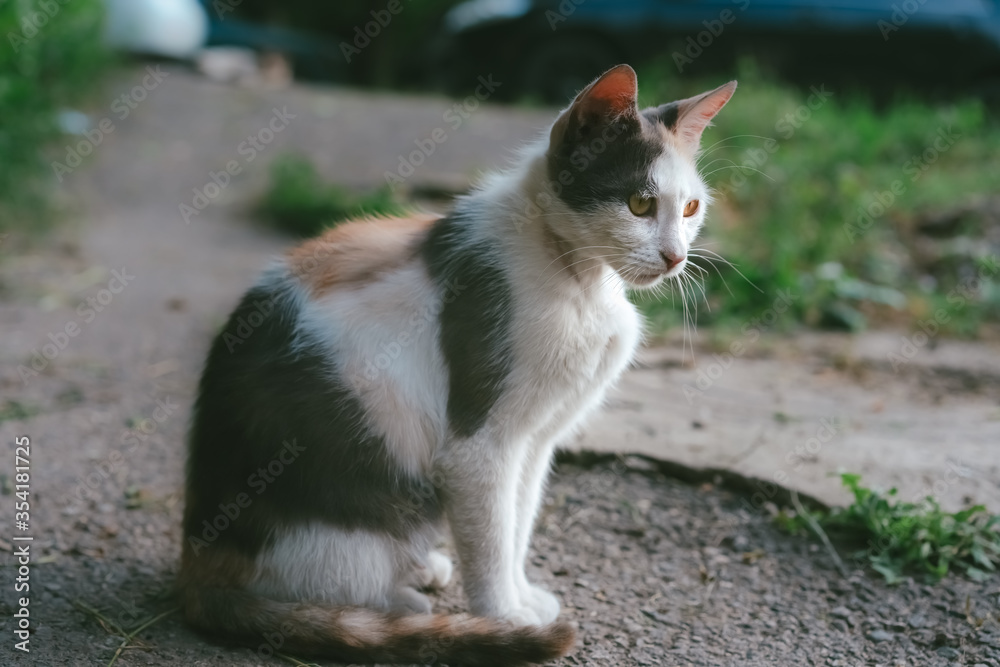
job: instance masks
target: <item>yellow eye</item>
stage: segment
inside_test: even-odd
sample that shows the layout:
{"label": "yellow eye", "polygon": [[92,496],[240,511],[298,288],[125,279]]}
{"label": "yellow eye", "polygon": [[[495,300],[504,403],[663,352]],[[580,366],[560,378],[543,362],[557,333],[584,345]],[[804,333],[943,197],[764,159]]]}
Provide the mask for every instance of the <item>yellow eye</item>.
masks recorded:
{"label": "yellow eye", "polygon": [[644,216],[649,214],[654,209],[655,199],[650,197],[643,197],[637,194],[634,194],[629,197],[628,204],[630,211],[637,216]]}
{"label": "yellow eye", "polygon": [[686,205],[683,213],[685,217],[690,217],[694,215],[699,209],[700,204],[699,200],[695,199],[689,201]]}

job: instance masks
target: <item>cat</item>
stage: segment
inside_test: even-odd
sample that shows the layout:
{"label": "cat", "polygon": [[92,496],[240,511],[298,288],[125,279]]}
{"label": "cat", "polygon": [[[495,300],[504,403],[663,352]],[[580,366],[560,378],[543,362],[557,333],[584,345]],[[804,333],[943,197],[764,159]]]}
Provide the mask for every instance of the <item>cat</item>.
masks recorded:
{"label": "cat", "polygon": [[[630,363],[642,338],[641,318],[626,296],[627,288],[648,289],[683,273],[690,245],[703,223],[709,192],[694,163],[703,130],[735,92],[735,80],[702,95],[639,111],[635,71],[619,64],[586,87],[510,171],[490,177],[446,216],[419,215],[343,223],[291,250],[267,270],[242,300],[213,344],[201,379],[190,433],[182,564],[179,580],[185,617],[197,629],[287,651],[357,662],[412,662],[510,666],[564,656],[576,643],[573,626],[557,620],[561,606],[555,596],[530,582],[525,573],[526,556],[555,446],[576,430]],[[444,586],[452,576],[452,562],[435,547],[447,524],[472,615],[434,615],[424,590]]]}

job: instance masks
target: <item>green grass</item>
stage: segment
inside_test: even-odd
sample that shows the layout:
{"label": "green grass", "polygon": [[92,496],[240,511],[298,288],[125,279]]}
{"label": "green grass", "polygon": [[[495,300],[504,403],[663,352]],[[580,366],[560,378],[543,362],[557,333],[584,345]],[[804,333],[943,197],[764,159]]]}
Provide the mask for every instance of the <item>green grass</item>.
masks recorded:
{"label": "green grass", "polygon": [[[744,63],[738,91],[704,136],[701,168],[717,195],[701,242],[736,265],[747,280],[723,264],[716,270],[703,263],[711,275],[706,282],[711,313],[703,302],[698,309],[702,323],[739,327],[772,305],[780,289],[796,295],[791,307],[773,325],[779,328],[802,324],[855,329],[872,322],[916,323],[945,307],[948,313],[942,330],[967,335],[979,334],[983,325],[1000,323],[1000,276],[995,270],[973,289],[964,291],[976,269],[987,265],[998,249],[983,241],[985,224],[973,214],[960,220],[944,239],[935,239],[941,255],[932,261],[915,257],[912,226],[925,214],[956,209],[1000,192],[1000,125],[976,99],[935,106],[903,99],[878,111],[863,98],[835,91],[830,99],[808,106],[810,91],[776,85]],[[722,80],[687,82],[679,88],[671,63],[639,71],[642,104],[652,104],[692,95],[720,84]],[[640,300],[648,314],[663,327],[679,322],[679,309],[667,302]],[[876,205],[880,193],[891,192],[895,182],[897,192],[885,212],[859,224],[859,211]],[[917,162],[941,133],[950,134],[956,139],[930,163]],[[953,297],[955,289],[969,293],[963,304]],[[797,112],[801,115],[792,123],[786,117]]]}
{"label": "green grass", "polygon": [[[47,151],[56,147],[62,137],[57,122],[57,111],[90,96],[110,60],[100,41],[102,30],[103,4],[100,0],[81,0],[47,3],[48,11],[38,3],[25,0],[8,0],[0,5],[0,129],[0,232],[6,229],[30,229],[50,220],[53,210],[51,194],[56,183],[50,163],[53,158]],[[44,24],[37,27],[30,21],[37,15],[44,18]]]}
{"label": "green grass", "polygon": [[[853,503],[845,508],[836,508],[828,512],[812,513],[812,517],[835,542],[864,545],[852,553],[855,559],[867,563],[891,584],[898,583],[908,573],[922,574],[931,581],[937,581],[956,569],[975,580],[985,580],[1000,562],[1000,516],[990,515],[981,504],[956,513],[945,513],[933,498],[928,497],[918,504],[896,501],[896,488],[883,494],[861,486],[861,475],[842,474],[842,482],[853,496]],[[809,523],[806,517],[783,512],[776,517],[779,525],[791,533],[800,534],[807,532]]]}
{"label": "green grass", "polygon": [[300,236],[312,236],[341,221],[362,216],[394,215],[403,212],[403,207],[394,198],[391,191],[385,187],[365,193],[357,193],[337,185],[324,182],[313,164],[306,158],[296,155],[285,155],[276,159],[271,168],[271,184],[260,206],[262,216],[279,229]]}
{"label": "green grass", "polygon": [[37,406],[24,404],[18,401],[8,399],[2,404],[0,404],[0,423],[10,420],[15,421],[24,420],[42,412]]}

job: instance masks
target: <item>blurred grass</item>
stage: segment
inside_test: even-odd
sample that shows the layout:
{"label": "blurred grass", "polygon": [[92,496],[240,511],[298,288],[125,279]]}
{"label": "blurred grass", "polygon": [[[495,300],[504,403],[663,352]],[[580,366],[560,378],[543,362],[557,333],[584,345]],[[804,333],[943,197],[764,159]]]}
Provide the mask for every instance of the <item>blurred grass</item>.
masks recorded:
{"label": "blurred grass", "polygon": [[311,161],[301,155],[289,154],[278,157],[271,166],[269,187],[260,206],[260,213],[268,222],[279,229],[297,236],[312,236],[343,220],[363,216],[383,216],[399,214],[404,210],[387,187],[360,194],[338,185],[325,183]]}
{"label": "blurred grass", "polygon": [[[736,94],[704,137],[700,167],[717,194],[702,239],[695,243],[713,249],[738,267],[748,280],[721,263],[718,271],[700,261],[710,272],[706,285],[710,310],[700,303],[699,322],[737,329],[774,305],[780,290],[793,295],[791,306],[777,317],[774,328],[788,328],[799,324],[856,329],[872,323],[915,323],[945,309],[947,322],[940,322],[942,331],[975,336],[1000,323],[1000,274],[991,268],[990,258],[999,255],[995,233],[992,248],[987,239],[988,215],[976,216],[975,206],[1000,193],[1000,125],[975,98],[939,106],[905,99],[877,110],[862,97],[837,93],[822,103],[808,91],[780,86],[761,76],[751,64],[743,62]],[[685,81],[679,90],[671,62],[639,69],[641,103],[648,106],[691,95],[719,86],[721,81]],[[667,301],[655,301],[636,297],[659,329],[680,323],[680,308]],[[931,239],[917,233],[925,217],[955,211],[956,222],[943,239]],[[932,161],[918,162],[940,134],[958,137]],[[879,212],[878,198],[888,202],[887,192],[894,200],[882,214],[859,220],[860,210]],[[991,276],[974,283],[979,268]]]}
{"label": "blurred grass", "polygon": [[25,0],[5,0],[0,6],[0,136],[0,230],[40,228],[49,221],[54,210],[52,192],[55,183],[50,154],[45,150],[53,147],[61,135],[56,114],[63,108],[86,98],[111,60],[101,44],[103,4],[100,0],[77,0],[42,4]]}

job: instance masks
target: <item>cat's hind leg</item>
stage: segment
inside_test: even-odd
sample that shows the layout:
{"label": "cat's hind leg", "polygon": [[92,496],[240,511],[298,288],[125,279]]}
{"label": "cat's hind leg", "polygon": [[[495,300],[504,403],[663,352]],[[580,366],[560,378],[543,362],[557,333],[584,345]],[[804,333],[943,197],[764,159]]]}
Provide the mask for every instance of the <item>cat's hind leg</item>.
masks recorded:
{"label": "cat's hind leg", "polygon": [[439,590],[445,587],[451,580],[453,573],[453,565],[451,559],[440,551],[433,550],[428,553],[427,557],[418,563],[415,569],[415,573],[417,585],[421,588],[435,590]]}
{"label": "cat's hind leg", "polygon": [[415,581],[400,576],[403,563],[412,563],[411,545],[385,534],[361,529],[348,530],[316,522],[281,529],[272,545],[258,555],[255,579],[251,585],[253,593],[278,600],[305,600],[324,603],[332,606],[349,605],[388,611],[425,613],[431,610],[430,601],[415,589]]}

